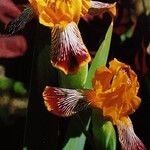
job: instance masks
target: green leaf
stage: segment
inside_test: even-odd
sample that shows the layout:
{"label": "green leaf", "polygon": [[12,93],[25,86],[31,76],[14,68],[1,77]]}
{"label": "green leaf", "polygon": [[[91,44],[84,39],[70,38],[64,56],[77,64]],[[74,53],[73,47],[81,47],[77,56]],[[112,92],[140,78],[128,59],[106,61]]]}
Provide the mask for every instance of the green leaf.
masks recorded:
{"label": "green leaf", "polygon": [[85,142],[84,143],[85,139],[85,137],[83,134],[80,136],[80,140],[79,137],[70,138],[68,142],[68,144],[66,144],[66,146],[62,149],[65,150],[83,150]]}
{"label": "green leaf", "polygon": [[92,113],[92,126],[93,124],[92,128],[94,139],[94,140],[97,150],[99,149],[106,150],[115,150],[116,148],[116,136],[114,127],[113,127],[111,122],[104,119],[100,113],[94,110]]}
{"label": "green leaf", "polygon": [[104,40],[100,46],[93,60],[88,73],[87,79],[85,84],[85,88],[90,89],[92,88],[92,80],[94,76],[95,72],[97,68],[98,67],[107,65],[106,64],[109,52],[111,40],[112,35],[113,23],[114,22],[112,22],[109,27],[108,29]]}
{"label": "green leaf", "polygon": [[[93,109],[92,116],[92,130],[95,143],[97,150],[101,149],[106,150],[115,150],[116,148],[116,138],[115,131],[111,122],[103,119],[99,112],[97,112],[94,110]],[[106,64],[109,52],[111,40],[113,27],[113,22],[112,22],[109,27],[105,36],[105,38],[101,45],[100,46],[93,60],[89,70],[87,80],[85,84],[85,88],[90,89],[92,88],[92,80],[94,76],[96,69],[101,66],[105,66]]]}
{"label": "green leaf", "polygon": [[70,88],[78,89],[81,88],[79,89],[83,88],[84,85],[86,81],[88,70],[88,64],[87,64],[83,66],[82,66],[79,71],[75,74],[71,75],[65,75],[63,72],[59,71],[59,84],[61,87]]}
{"label": "green leaf", "polygon": [[[90,116],[91,112],[87,110],[88,111],[81,112],[78,116],[78,117],[76,116],[71,119],[68,129],[66,138],[68,138],[67,144],[64,146],[63,150],[83,150],[85,145],[86,137],[87,131],[85,130],[88,130],[90,121],[89,117],[84,117],[86,116]],[[83,120],[80,120],[81,118]],[[80,116],[80,119],[79,118]]]}

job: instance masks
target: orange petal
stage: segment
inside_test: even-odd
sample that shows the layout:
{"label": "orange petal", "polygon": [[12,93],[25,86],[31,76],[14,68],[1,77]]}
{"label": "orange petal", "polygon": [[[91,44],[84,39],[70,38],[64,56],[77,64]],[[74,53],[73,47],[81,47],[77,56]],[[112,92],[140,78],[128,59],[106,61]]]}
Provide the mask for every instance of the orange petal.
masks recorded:
{"label": "orange petal", "polygon": [[66,74],[70,73],[74,73],[78,71],[80,67],[88,63],[91,59],[87,49],[84,44],[78,28],[76,24],[77,23],[71,22],[64,29],[59,26],[55,26],[52,30],[51,51],[51,62],[53,66],[61,70]]}
{"label": "orange petal", "polygon": [[100,85],[101,83],[103,90],[102,88],[103,91],[109,89],[110,87],[110,83],[112,79],[113,75],[111,70],[110,70],[106,67],[103,66],[103,67],[98,68],[95,73],[95,76],[93,80],[93,88],[97,88],[94,86],[96,85],[96,81],[100,82]]}
{"label": "orange petal", "polygon": [[121,84],[125,84],[127,86],[131,86],[132,82],[130,78],[126,72],[126,70],[125,72],[123,68],[120,68],[118,71],[118,73],[117,71],[113,78],[111,86],[111,88],[114,88],[120,85]]}
{"label": "orange petal", "polygon": [[[82,5],[83,5],[81,0],[75,0],[77,1],[69,0],[29,0],[30,4],[34,9],[39,18],[40,23],[44,25],[49,27],[53,27],[58,24],[65,27],[66,25],[72,21],[76,22],[77,23],[79,22],[82,11]],[[89,7],[85,5],[86,6],[84,6],[87,10],[90,6]],[[90,2],[90,0],[83,0],[86,1]],[[85,11],[84,13],[86,13]],[[49,21],[48,19],[49,17]]]}
{"label": "orange petal", "polygon": [[103,110],[103,114],[105,117],[109,117],[114,122],[118,119],[122,117],[133,113],[139,107],[141,100],[137,95],[139,87],[139,84],[137,80],[137,77],[134,71],[127,65],[118,61],[119,60],[115,59],[108,64],[110,64],[109,69],[105,67],[101,67],[96,70],[95,76],[93,80],[93,84],[94,90],[96,94],[95,99],[89,98],[92,102],[92,105],[94,101],[94,106],[98,108]]}
{"label": "orange petal", "polygon": [[113,71],[115,75],[119,70],[121,69],[119,68],[123,68],[127,66],[126,64],[119,61],[115,58],[113,60],[109,62],[109,69]]}
{"label": "orange petal", "polygon": [[133,126],[131,121],[128,117],[124,117],[123,120],[119,121],[118,120],[117,127],[119,136],[119,140],[121,144],[122,148],[122,150],[146,150],[146,149],[144,145],[140,139],[138,138],[134,131]]}
{"label": "orange petal", "polygon": [[81,16],[87,14],[88,10],[91,6],[91,0],[82,0],[82,12]]}
{"label": "orange petal", "polygon": [[88,106],[89,103],[84,100],[85,97],[82,95],[82,91],[70,89],[58,88],[54,87],[46,86],[45,91],[44,89],[43,96],[45,105],[47,108],[47,110],[58,116],[64,117],[68,117],[71,116],[76,113],[84,109]]}
{"label": "orange petal", "polygon": [[119,116],[117,108],[116,108],[112,106],[108,107],[103,107],[103,116],[109,118],[111,122],[112,121],[114,124],[116,119],[117,121],[119,117]]}

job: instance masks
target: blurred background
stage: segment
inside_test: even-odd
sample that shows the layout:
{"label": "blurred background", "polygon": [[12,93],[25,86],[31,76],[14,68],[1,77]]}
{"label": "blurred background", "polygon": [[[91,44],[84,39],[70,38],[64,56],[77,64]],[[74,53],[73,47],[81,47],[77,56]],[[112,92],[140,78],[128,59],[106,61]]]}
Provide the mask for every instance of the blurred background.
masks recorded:
{"label": "blurred background", "polygon": [[[32,62],[34,55],[34,43],[37,21],[36,19],[27,24],[26,27],[15,35],[10,36],[6,34],[5,29],[7,24],[8,24],[16,17],[20,14],[22,9],[21,5],[28,2],[25,0],[1,0],[0,3],[0,149],[9,149],[20,150],[23,148],[24,134],[26,123],[26,119],[28,100],[30,89],[30,79],[32,71]],[[119,0],[117,3],[117,16],[115,19],[111,47],[109,56],[109,60],[113,59],[114,57],[130,65],[138,75],[140,86],[140,90],[139,94],[142,99],[142,104],[135,114],[131,115],[136,133],[143,141],[148,149],[150,146],[149,140],[150,130],[150,125],[149,121],[150,109],[150,0]],[[86,19],[81,19],[79,26],[84,41],[92,56],[94,56],[106,32],[108,25],[110,16],[107,13],[102,16],[97,16],[91,19],[85,20]],[[103,2],[115,2],[112,0],[103,0]]]}

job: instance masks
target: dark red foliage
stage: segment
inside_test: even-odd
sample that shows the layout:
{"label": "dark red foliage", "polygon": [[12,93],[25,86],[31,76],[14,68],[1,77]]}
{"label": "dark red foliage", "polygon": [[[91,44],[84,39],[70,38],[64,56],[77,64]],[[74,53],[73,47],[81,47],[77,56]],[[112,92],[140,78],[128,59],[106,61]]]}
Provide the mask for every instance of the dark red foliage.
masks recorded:
{"label": "dark red foliage", "polygon": [[10,58],[20,56],[24,54],[27,48],[27,44],[26,41],[23,36],[14,36],[10,37],[2,36],[0,38],[0,58]]}
{"label": "dark red foliage", "polygon": [[1,0],[0,3],[0,21],[6,25],[13,19],[17,17],[15,16],[17,16],[21,13],[19,9],[19,7],[18,9],[16,5],[15,7],[15,4],[10,0]]}
{"label": "dark red foliage", "polygon": [[[25,38],[21,36],[8,36],[0,35],[0,58],[10,58],[19,56],[23,55],[27,48],[27,44]],[[5,26],[11,21],[18,16],[21,12],[17,6],[10,0],[1,0],[0,3],[0,22],[4,24]]]}

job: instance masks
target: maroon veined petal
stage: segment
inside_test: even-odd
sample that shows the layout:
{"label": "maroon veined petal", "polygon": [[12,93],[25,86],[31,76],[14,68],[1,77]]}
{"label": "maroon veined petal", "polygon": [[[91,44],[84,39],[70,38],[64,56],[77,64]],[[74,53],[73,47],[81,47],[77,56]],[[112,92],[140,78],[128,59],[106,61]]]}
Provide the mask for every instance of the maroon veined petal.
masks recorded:
{"label": "maroon veined petal", "polygon": [[117,127],[119,135],[119,140],[121,144],[122,148],[122,150],[146,150],[146,148],[143,143],[137,136],[134,131],[133,126],[130,119],[128,118],[129,119],[129,123],[119,122],[117,125]]}
{"label": "maroon veined petal", "polygon": [[88,63],[91,59],[90,54],[89,54],[87,49],[82,40],[82,38],[79,30],[76,23],[72,22],[71,22],[64,28],[60,27],[59,25],[54,27],[52,30],[51,37],[52,37],[51,42],[51,62],[53,66],[63,71],[65,74],[74,73],[78,71],[80,67]]}
{"label": "maroon veined petal", "polygon": [[106,12],[107,12],[113,17],[117,16],[116,15],[116,3],[111,3],[113,4],[107,3],[106,3],[95,1],[91,1],[92,6],[91,7],[89,10],[88,14],[93,15],[91,16],[96,15],[101,15]]}
{"label": "maroon veined petal", "polygon": [[49,111],[58,116],[64,117],[68,117],[73,115],[78,112],[84,109],[88,106],[89,103],[86,100],[85,102],[85,97],[83,96],[82,91],[70,89],[59,88],[47,86],[46,87],[43,93],[44,102],[47,109]]}

